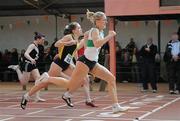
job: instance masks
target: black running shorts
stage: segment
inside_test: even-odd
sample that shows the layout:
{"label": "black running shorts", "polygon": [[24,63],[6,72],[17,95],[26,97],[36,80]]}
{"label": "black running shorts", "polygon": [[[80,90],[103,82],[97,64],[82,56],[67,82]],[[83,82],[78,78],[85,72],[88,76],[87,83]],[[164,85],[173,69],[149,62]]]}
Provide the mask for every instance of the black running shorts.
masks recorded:
{"label": "black running shorts", "polygon": [[35,69],[37,69],[37,68],[36,64],[32,64],[29,62],[24,62],[23,67],[22,65],[22,70],[26,72],[30,72]]}
{"label": "black running shorts", "polygon": [[58,57],[59,58],[56,58],[53,62],[58,65],[58,66],[62,68],[62,71],[64,71],[68,68],[70,64],[67,63],[63,60]]}
{"label": "black running shorts", "polygon": [[83,63],[88,66],[89,70],[92,70],[95,66],[97,62],[95,61],[91,61],[88,59],[83,55],[84,56],[79,57],[77,61],[79,61]]}

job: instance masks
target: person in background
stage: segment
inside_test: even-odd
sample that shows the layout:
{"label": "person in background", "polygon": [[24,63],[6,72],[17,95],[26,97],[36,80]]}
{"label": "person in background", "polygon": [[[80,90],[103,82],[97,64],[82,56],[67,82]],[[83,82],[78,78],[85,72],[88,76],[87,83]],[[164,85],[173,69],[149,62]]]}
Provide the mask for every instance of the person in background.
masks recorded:
{"label": "person in background", "polygon": [[121,56],[122,52],[122,49],[118,41],[116,41],[116,71],[117,69],[116,73],[116,77],[117,81],[121,82],[122,80],[121,67],[121,58],[122,54]]}
{"label": "person in background", "polygon": [[[13,65],[18,65],[19,63],[19,56],[16,48],[13,48],[11,51],[11,55],[10,64]],[[16,80],[14,81],[18,80],[17,74],[16,73],[12,73],[11,77],[12,75],[11,79],[12,77],[12,80]]]}
{"label": "person in background", "polygon": [[142,47],[140,51],[140,55],[142,58],[142,66],[141,64],[142,69],[141,67],[142,76],[143,90],[141,91],[145,92],[149,89],[148,86],[148,81],[150,81],[153,94],[154,93],[158,92],[157,91],[157,83],[155,77],[155,73],[154,69],[155,65],[155,56],[157,52],[157,46],[153,44],[153,40],[154,39],[150,38],[146,41],[148,42]]}
{"label": "person in background", "polygon": [[53,43],[51,44],[50,49],[50,54],[52,57],[56,57],[54,56],[58,53],[58,49],[59,48],[55,47],[55,44],[58,40],[58,38],[55,38]]}
{"label": "person in background", "polygon": [[2,62],[3,64],[2,57],[3,55],[1,51],[0,52],[0,81],[4,80],[3,79],[3,72],[2,69],[3,71],[2,66],[3,68],[2,64],[3,66]]}
{"label": "person in background", "polygon": [[172,94],[176,94],[180,93],[180,41],[178,39],[178,35],[176,32],[172,34],[171,39],[168,43],[167,43],[165,52],[164,56],[164,60],[166,64],[168,74],[169,88],[169,93]]}
{"label": "person in background", "polygon": [[127,73],[130,73],[128,75],[130,76],[127,76],[131,78],[129,79],[133,82],[137,82],[139,77],[138,76],[137,61],[137,52],[138,50],[134,40],[134,38],[130,38],[130,41],[126,47],[127,51],[128,51],[129,57],[130,61],[129,59],[130,62],[128,67],[127,68]]}

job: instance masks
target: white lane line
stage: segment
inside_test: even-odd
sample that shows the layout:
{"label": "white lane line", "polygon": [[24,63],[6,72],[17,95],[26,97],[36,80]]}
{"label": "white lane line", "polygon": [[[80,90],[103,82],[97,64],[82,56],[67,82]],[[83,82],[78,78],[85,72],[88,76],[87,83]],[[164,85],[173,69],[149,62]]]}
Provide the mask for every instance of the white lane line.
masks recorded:
{"label": "white lane line", "polygon": [[4,96],[12,95],[17,94],[21,93],[20,94],[22,93],[18,92],[7,92],[9,93],[5,93]]}
{"label": "white lane line", "polygon": [[[137,97],[130,100],[124,101],[118,104],[125,104],[123,103],[134,101],[139,99],[142,98],[146,97],[148,95],[144,95],[138,98]],[[113,106],[109,106],[102,108],[102,110],[105,110],[112,107]]]}
{"label": "white lane line", "polygon": [[95,111],[94,111],[80,115],[82,117],[89,115],[93,113],[95,113]]}
{"label": "white lane line", "polygon": [[14,117],[14,115],[9,115],[3,114],[5,115],[0,115],[1,116],[3,117],[4,116]]}
{"label": "white lane line", "polygon": [[51,108],[55,109],[67,106],[67,104],[63,104],[65,105],[55,106],[57,107],[53,107]]}
{"label": "white lane line", "polygon": [[11,118],[0,119],[0,121],[6,121],[16,118],[14,117],[9,117]]}
{"label": "white lane line", "polygon": [[155,112],[156,112],[161,109],[179,100],[180,100],[180,96],[179,98],[177,98],[161,106],[157,108],[156,108],[150,112],[147,113],[139,117],[138,116],[138,120],[140,120],[148,116],[149,115],[150,115]]}
{"label": "white lane line", "polygon": [[5,107],[7,108],[11,108],[19,106],[19,104],[15,104],[17,105],[12,105]]}
{"label": "white lane line", "polygon": [[134,119],[130,118],[123,118],[117,117],[119,118],[109,117],[105,117],[107,118],[101,117],[87,117],[89,116],[85,117],[76,116],[78,117],[73,116],[75,117],[67,116],[62,116],[64,117],[60,116],[59,116],[46,115],[45,117],[45,115],[43,116],[35,115],[37,116],[28,115],[30,116],[19,115],[21,116],[18,115],[18,117],[22,117],[20,118],[24,117],[29,118],[33,117],[40,118],[51,118],[66,119],[73,119],[73,120],[77,119],[79,121],[81,119],[85,120],[83,119],[95,120],[105,120],[103,119],[109,120],[107,119],[115,121],[118,120],[116,121],[125,120],[131,120],[131,121]]}
{"label": "white lane line", "polygon": [[8,98],[4,99],[1,99],[0,101],[6,101],[10,99]]}
{"label": "white lane line", "polygon": [[172,120],[174,119],[171,120],[167,119],[169,120],[161,119],[163,120],[157,119],[142,119],[145,121],[180,121],[178,120]]}
{"label": "white lane line", "polygon": [[26,114],[26,115],[30,115],[42,112],[46,111],[44,110],[40,110],[32,112]]}
{"label": "white lane line", "polygon": [[[108,106],[104,108],[101,109],[104,110],[105,110],[112,107],[112,105]],[[123,104],[129,101],[124,101],[118,104]]]}
{"label": "white lane line", "polygon": [[74,119],[66,119],[68,120],[63,120],[66,121],[72,121]]}
{"label": "white lane line", "polygon": [[134,98],[128,101],[131,102],[137,100],[141,98],[144,98],[148,96],[146,95],[144,95],[140,97]]}

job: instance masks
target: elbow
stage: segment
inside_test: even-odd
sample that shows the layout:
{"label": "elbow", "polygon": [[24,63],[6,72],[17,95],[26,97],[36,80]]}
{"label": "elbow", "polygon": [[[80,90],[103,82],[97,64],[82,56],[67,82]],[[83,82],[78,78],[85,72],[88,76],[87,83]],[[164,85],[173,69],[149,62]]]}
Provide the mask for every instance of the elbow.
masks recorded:
{"label": "elbow", "polygon": [[58,44],[56,43],[53,45],[56,47],[58,47]]}
{"label": "elbow", "polygon": [[58,42],[57,41],[54,45],[55,47],[59,47],[60,43]]}
{"label": "elbow", "polygon": [[25,51],[24,56],[25,57],[27,58],[28,55]]}

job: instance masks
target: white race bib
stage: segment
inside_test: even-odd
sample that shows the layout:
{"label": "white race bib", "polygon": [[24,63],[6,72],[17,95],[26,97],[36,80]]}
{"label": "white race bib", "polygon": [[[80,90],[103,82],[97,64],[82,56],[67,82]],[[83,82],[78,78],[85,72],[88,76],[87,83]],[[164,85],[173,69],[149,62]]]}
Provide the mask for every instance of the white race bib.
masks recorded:
{"label": "white race bib", "polygon": [[72,59],[73,59],[72,55],[68,54],[65,58],[64,61],[69,64],[71,64]]}

